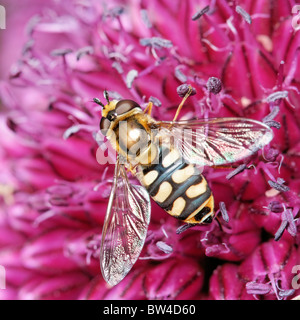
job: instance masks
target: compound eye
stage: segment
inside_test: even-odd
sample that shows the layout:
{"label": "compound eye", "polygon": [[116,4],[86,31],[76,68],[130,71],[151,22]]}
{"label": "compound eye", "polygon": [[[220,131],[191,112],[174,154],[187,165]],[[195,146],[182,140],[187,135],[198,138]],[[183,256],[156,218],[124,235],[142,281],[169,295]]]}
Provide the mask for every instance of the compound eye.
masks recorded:
{"label": "compound eye", "polygon": [[114,121],[117,117],[117,112],[116,114],[115,110],[110,110],[112,111],[109,111],[106,118],[110,121]]}
{"label": "compound eye", "polygon": [[120,100],[116,105],[115,112],[116,110],[117,115],[120,115],[125,113],[135,108],[141,108],[135,101],[131,100]]}
{"label": "compound eye", "polygon": [[102,134],[106,136],[107,132],[110,127],[111,122],[105,117],[102,117],[101,121],[100,122],[100,129]]}

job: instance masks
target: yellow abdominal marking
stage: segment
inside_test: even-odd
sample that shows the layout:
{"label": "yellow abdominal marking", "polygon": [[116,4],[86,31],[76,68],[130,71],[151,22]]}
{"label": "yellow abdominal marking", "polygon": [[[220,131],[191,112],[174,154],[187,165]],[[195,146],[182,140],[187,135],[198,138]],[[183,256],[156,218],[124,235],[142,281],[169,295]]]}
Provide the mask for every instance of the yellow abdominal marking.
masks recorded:
{"label": "yellow abdominal marking", "polygon": [[204,178],[199,184],[193,185],[189,187],[186,191],[186,195],[190,198],[194,198],[199,196],[204,193],[207,189],[207,184]]}
{"label": "yellow abdominal marking", "polygon": [[172,176],[172,180],[176,183],[181,183],[185,181],[189,178],[194,174],[194,166],[190,164],[191,165],[189,165],[183,169],[178,170],[173,173]]}
{"label": "yellow abdominal marking", "polygon": [[178,197],[174,202],[172,208],[168,213],[174,216],[179,216],[183,211],[185,207],[186,203],[185,199],[182,197]]}
{"label": "yellow abdominal marking", "polygon": [[172,192],[173,189],[170,183],[166,181],[164,181],[160,186],[158,191],[156,195],[153,198],[155,201],[163,203],[161,202],[163,202],[167,199]]}
{"label": "yellow abdominal marking", "polygon": [[180,154],[178,150],[174,149],[173,150],[169,152],[166,156],[163,157],[162,165],[164,168],[168,167],[172,164],[177,160],[180,158]]}
{"label": "yellow abdominal marking", "polygon": [[150,185],[157,179],[158,175],[158,171],[154,170],[153,170],[149,172],[143,177],[143,181],[146,186],[149,186]]}

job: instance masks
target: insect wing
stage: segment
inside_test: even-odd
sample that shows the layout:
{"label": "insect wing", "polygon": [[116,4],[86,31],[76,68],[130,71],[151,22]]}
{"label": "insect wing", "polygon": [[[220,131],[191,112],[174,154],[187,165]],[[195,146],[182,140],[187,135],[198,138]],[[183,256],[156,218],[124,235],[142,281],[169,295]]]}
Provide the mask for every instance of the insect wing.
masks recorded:
{"label": "insect wing", "polygon": [[173,139],[175,146],[181,153],[186,162],[204,166],[221,165],[238,161],[251,155],[269,143],[273,137],[273,133],[270,127],[258,121],[244,118],[216,118],[216,119],[168,122],[160,122],[159,125],[162,131],[159,135],[166,136]]}
{"label": "insect wing", "polygon": [[149,195],[143,187],[136,185],[132,185],[128,180],[124,165],[120,165],[117,160],[114,176],[114,180],[103,228],[102,234],[100,254],[100,261],[102,274],[107,283],[113,286],[119,283],[128,273],[138,258],[143,247],[147,232],[150,216],[151,208]]}

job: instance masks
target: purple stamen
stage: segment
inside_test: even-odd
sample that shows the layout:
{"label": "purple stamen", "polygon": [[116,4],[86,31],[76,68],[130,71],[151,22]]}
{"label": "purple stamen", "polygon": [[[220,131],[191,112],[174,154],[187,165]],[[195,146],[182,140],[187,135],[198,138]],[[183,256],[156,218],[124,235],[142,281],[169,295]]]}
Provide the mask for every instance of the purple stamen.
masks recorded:
{"label": "purple stamen", "polygon": [[274,236],[274,240],[276,241],[280,240],[280,239],[282,236],[288,224],[288,221],[287,220],[283,220],[281,223],[280,227],[279,227]]}
{"label": "purple stamen", "polygon": [[270,127],[275,127],[273,128],[279,129],[281,128],[281,124],[278,122],[274,120],[269,120],[271,121],[264,121],[264,123]]}
{"label": "purple stamen", "polygon": [[183,83],[187,81],[187,77],[186,76],[180,69],[180,67],[176,67],[175,70],[175,76],[179,81],[183,82]]}
{"label": "purple stamen", "polygon": [[217,94],[222,90],[222,84],[221,80],[215,77],[210,77],[207,82],[206,85],[207,88],[209,92],[211,92],[216,95]]}
{"label": "purple stamen", "polygon": [[152,102],[155,106],[160,107],[161,107],[162,103],[161,102],[158,98],[151,96],[150,95],[149,102]]}
{"label": "purple stamen", "polygon": [[74,51],[71,49],[56,49],[52,51],[51,50],[51,55],[54,56],[63,56],[68,54]]}
{"label": "purple stamen", "polygon": [[286,192],[290,190],[288,186],[286,186],[281,183],[275,182],[271,180],[268,181],[268,182],[271,187],[281,192]]}
{"label": "purple stamen", "polygon": [[210,10],[210,8],[208,4],[207,6],[202,9],[193,15],[192,18],[193,21],[197,20]]}
{"label": "purple stamen", "polygon": [[288,91],[279,91],[275,92],[269,95],[266,99],[266,101],[270,103],[270,102],[274,102],[279,99],[283,99],[288,97]]}
{"label": "purple stamen", "polygon": [[[188,92],[190,89],[190,85],[186,84],[183,84],[177,87],[177,93],[180,97],[184,97]],[[192,87],[192,93],[191,91],[190,96],[195,95],[196,93],[196,89]]]}
{"label": "purple stamen", "polygon": [[162,251],[167,254],[169,254],[173,252],[173,248],[164,242],[162,241],[158,241],[156,244],[157,247]]}
{"label": "purple stamen", "polygon": [[143,9],[140,12],[142,20],[147,28],[150,28],[148,29],[152,28],[152,24],[149,18],[147,10]]}
{"label": "purple stamen", "polygon": [[223,220],[228,223],[229,221],[229,217],[228,213],[226,209],[225,203],[224,202],[220,202],[219,205],[220,210]]}
{"label": "purple stamen", "polygon": [[264,295],[269,293],[271,289],[269,284],[257,283],[256,281],[246,282],[246,289],[248,294],[259,295]]}
{"label": "purple stamen", "polygon": [[250,15],[241,7],[240,6],[236,6],[236,12],[242,16],[245,21],[249,24],[253,23],[252,22],[252,19]]}
{"label": "purple stamen", "polygon": [[165,48],[169,48],[173,47],[173,43],[169,40],[157,37],[154,37],[150,38],[144,38],[140,39],[140,43],[142,46],[146,46],[153,47],[157,49]]}
{"label": "purple stamen", "polygon": [[284,208],[282,204],[278,201],[273,201],[269,203],[268,208],[271,212],[278,213],[279,213],[283,212]]}
{"label": "purple stamen", "polygon": [[242,164],[240,165],[235,169],[229,173],[226,177],[227,180],[228,178],[228,180],[235,176],[236,175],[244,171],[246,168],[247,167],[246,164]]}
{"label": "purple stamen", "polygon": [[284,205],[283,204],[284,210],[282,213],[281,218],[282,222],[274,237],[275,241],[278,241],[281,237],[285,229],[286,230],[290,233],[291,236],[295,237],[297,234],[297,229],[292,211],[293,210],[287,209],[286,210]]}
{"label": "purple stamen", "polygon": [[129,71],[126,77],[126,85],[128,89],[131,89],[132,87],[133,81],[137,78],[138,74],[138,71],[134,69],[133,69]]}
{"label": "purple stamen", "polygon": [[264,123],[272,120],[276,117],[280,110],[281,109],[277,106],[275,106],[268,115],[263,118],[262,120]]}
{"label": "purple stamen", "polygon": [[80,60],[82,56],[87,55],[93,54],[94,52],[94,51],[93,47],[89,46],[85,46],[87,47],[84,47],[78,50],[76,55],[76,59],[79,60]]}

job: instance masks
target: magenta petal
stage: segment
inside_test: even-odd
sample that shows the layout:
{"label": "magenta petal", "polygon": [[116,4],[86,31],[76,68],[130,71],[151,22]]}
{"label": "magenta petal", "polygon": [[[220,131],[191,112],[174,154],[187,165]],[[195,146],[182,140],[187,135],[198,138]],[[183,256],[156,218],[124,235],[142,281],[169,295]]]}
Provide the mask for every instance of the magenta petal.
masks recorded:
{"label": "magenta petal", "polygon": [[203,272],[195,261],[187,259],[179,262],[178,261],[170,260],[162,263],[158,266],[149,271],[146,275],[144,284],[147,297],[150,299],[191,299],[200,290],[203,283]]}
{"label": "magenta petal", "polygon": [[81,291],[83,286],[88,282],[89,278],[84,274],[78,271],[79,272],[72,272],[60,275],[53,277],[44,277],[38,276],[31,280],[23,286],[19,293],[19,299],[24,300],[68,300],[77,299]]}
{"label": "magenta petal", "polygon": [[87,178],[92,175],[94,170],[97,170],[97,163],[94,156],[92,157],[91,149],[91,145],[82,140],[76,139],[78,138],[70,137],[67,142],[58,140],[49,139],[45,144],[47,159],[48,157],[49,161],[54,167],[57,172],[66,179],[70,179],[74,180],[83,177]]}
{"label": "magenta petal", "polygon": [[64,251],[65,242],[68,237],[72,234],[72,231],[65,229],[58,229],[50,231],[39,236],[25,244],[21,254],[22,261],[27,268],[34,269],[46,274],[55,274],[60,273],[64,271],[69,271],[77,269],[77,265],[67,257],[67,252]]}
{"label": "magenta petal", "polygon": [[285,298],[294,293],[292,286],[292,277],[293,279],[292,269],[298,262],[298,256],[294,247],[288,242],[282,240],[278,242],[271,241],[264,243],[257,248],[250,257],[249,257],[240,265],[239,272],[241,277],[250,283],[253,282],[253,285],[248,284],[247,291],[253,294],[269,294],[263,290],[261,285],[268,284],[270,285],[270,295],[275,295],[279,299]]}
{"label": "magenta petal", "polygon": [[238,266],[236,265],[227,263],[226,265],[220,266],[214,270],[213,274],[210,279],[210,294],[213,299],[218,300],[249,300],[254,298],[247,294],[245,290],[245,283],[240,277],[238,273]]}
{"label": "magenta petal", "polygon": [[20,246],[14,246],[0,251],[0,265],[5,268],[5,272],[6,288],[16,288],[20,287],[34,275],[33,271],[24,267],[20,258]]}
{"label": "magenta petal", "polygon": [[86,285],[82,290],[79,297],[77,298],[80,300],[102,300],[106,296],[105,295],[109,290],[109,288],[107,287],[105,282],[101,275],[99,275],[95,277],[89,282]]}
{"label": "magenta petal", "polygon": [[124,280],[107,292],[104,291],[109,287],[106,283],[102,289],[105,293],[102,299],[105,300],[146,300],[145,291],[143,288],[144,279],[145,275],[148,271],[148,267],[134,268],[124,279]]}

